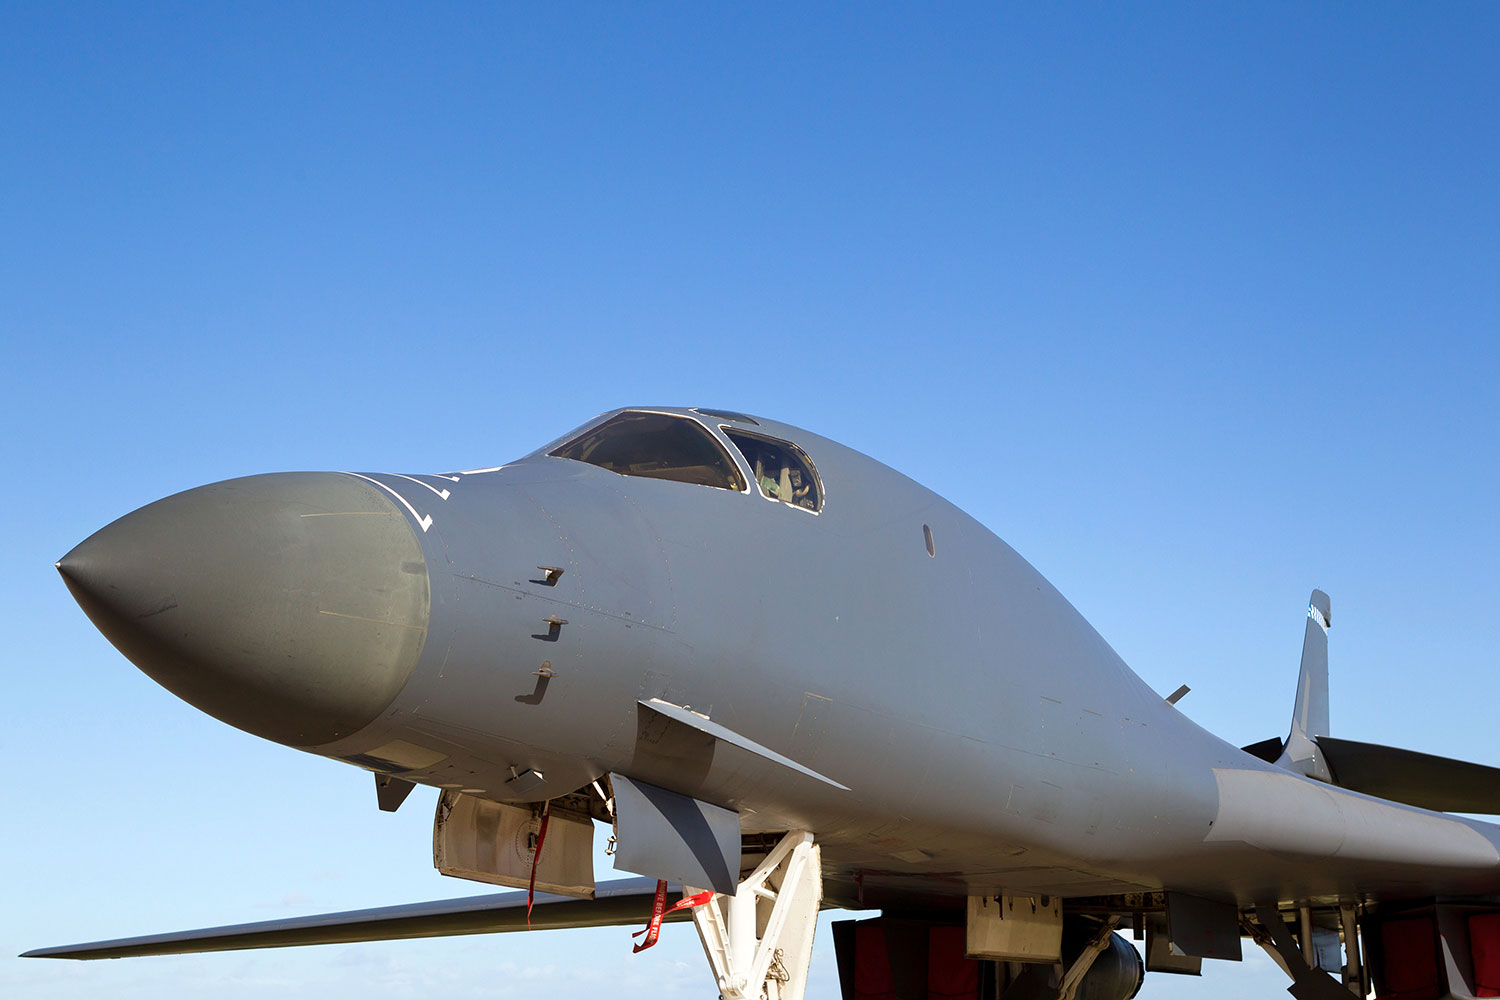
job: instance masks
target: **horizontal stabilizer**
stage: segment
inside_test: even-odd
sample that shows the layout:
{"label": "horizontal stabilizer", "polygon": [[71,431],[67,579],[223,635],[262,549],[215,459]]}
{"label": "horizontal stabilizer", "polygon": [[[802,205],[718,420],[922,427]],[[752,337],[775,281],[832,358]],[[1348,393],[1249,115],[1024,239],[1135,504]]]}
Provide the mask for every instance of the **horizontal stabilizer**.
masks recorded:
{"label": "horizontal stabilizer", "polygon": [[1486,814],[1500,814],[1500,768],[1446,758],[1414,751],[1355,741],[1322,736],[1316,740],[1337,784],[1355,791],[1435,811]]}
{"label": "horizontal stabilizer", "polygon": [[[528,930],[526,891],[508,892],[135,937],[26,951],[21,957],[99,959],[418,938]],[[529,924],[533,930],[642,924],[650,917],[657,882],[653,878],[627,878],[599,884],[594,899],[581,899],[537,893]],[[668,921],[691,919],[689,910],[667,916]],[[669,891],[680,892],[681,886],[672,885]]]}
{"label": "horizontal stabilizer", "polygon": [[[1321,735],[1314,741],[1329,769],[1331,784],[1377,797],[1435,811],[1500,815],[1500,768],[1386,746]],[[1273,738],[1240,748],[1245,752],[1269,763],[1277,763],[1286,742]]]}
{"label": "horizontal stabilizer", "polygon": [[1285,740],[1273,737],[1241,748],[1245,752],[1268,763],[1276,764],[1285,746]]}

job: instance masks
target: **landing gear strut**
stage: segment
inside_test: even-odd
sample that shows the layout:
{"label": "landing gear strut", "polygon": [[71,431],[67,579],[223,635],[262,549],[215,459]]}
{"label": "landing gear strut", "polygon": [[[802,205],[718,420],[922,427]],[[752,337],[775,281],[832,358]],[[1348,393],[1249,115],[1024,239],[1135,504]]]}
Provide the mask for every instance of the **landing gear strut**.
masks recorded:
{"label": "landing gear strut", "polygon": [[[802,1000],[806,986],[816,921],[822,897],[820,853],[810,832],[794,831],[787,833],[750,875],[740,881],[735,896],[718,895],[691,913],[718,985],[722,1000]],[[686,887],[687,894],[699,891]]]}
{"label": "landing gear strut", "polygon": [[[1348,940],[1354,943],[1347,945],[1351,957],[1349,983],[1342,985],[1330,975],[1309,962],[1310,949],[1298,944],[1275,906],[1256,906],[1255,913],[1258,925],[1246,925],[1252,937],[1293,978],[1293,985],[1287,989],[1296,1000],[1348,1000],[1352,993],[1362,995],[1363,984],[1359,970],[1357,930]],[[1303,941],[1311,941],[1311,921],[1302,919]],[[1345,924],[1353,929],[1352,920]]]}

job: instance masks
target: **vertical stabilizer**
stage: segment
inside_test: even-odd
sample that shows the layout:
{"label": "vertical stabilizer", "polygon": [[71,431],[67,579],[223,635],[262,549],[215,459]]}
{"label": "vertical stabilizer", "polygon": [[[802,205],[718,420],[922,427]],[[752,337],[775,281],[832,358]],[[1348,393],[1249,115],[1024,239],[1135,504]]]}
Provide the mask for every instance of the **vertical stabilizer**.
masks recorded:
{"label": "vertical stabilizer", "polygon": [[1328,658],[1328,630],[1331,619],[1330,599],[1326,593],[1315,589],[1311,594],[1307,617],[1296,701],[1290,731],[1277,765],[1325,782],[1331,782],[1331,774],[1316,741],[1316,737],[1329,735]]}

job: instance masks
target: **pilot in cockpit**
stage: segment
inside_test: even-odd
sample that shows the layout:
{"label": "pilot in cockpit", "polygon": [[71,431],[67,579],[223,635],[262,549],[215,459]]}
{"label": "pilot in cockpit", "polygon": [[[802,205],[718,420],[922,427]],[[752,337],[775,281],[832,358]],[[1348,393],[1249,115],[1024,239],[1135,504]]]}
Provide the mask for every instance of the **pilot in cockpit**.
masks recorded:
{"label": "pilot in cockpit", "polygon": [[755,459],[755,478],[763,493],[770,498],[779,499],[779,485],[778,480],[769,474],[774,465],[768,465],[767,459],[774,456],[768,456],[765,450],[759,450]]}
{"label": "pilot in cockpit", "polygon": [[811,483],[806,481],[801,469],[794,467],[789,470],[790,490],[789,495],[783,498],[796,505],[810,508],[812,505],[808,498],[811,490]]}

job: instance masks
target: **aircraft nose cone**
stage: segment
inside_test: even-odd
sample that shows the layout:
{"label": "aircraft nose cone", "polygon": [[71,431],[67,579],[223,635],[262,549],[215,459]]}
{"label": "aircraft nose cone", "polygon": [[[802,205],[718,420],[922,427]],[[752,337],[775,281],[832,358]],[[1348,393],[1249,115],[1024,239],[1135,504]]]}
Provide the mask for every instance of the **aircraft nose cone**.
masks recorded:
{"label": "aircraft nose cone", "polygon": [[57,565],[75,599],[105,636],[146,674],[194,706],[240,729],[290,746],[311,747],[343,737],[370,723],[395,699],[413,670],[425,639],[430,597],[427,569],[418,541],[403,512],[367,481],[336,473],[284,473],[236,479],[190,490],[142,507],[99,530],[66,555]]}

